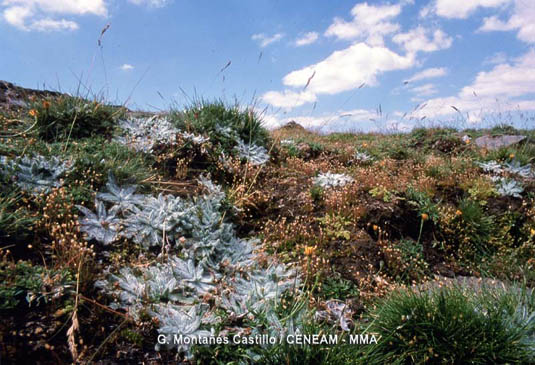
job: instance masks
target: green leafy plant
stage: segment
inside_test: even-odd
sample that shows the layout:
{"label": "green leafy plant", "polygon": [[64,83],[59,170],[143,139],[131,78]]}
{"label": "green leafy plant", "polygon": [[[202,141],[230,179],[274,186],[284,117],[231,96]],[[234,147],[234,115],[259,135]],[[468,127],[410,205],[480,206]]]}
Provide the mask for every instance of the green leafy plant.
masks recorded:
{"label": "green leafy plant", "polygon": [[[150,117],[124,119],[120,121],[119,126],[123,131],[124,135],[116,137],[116,141],[129,146],[138,151],[148,152],[152,152],[155,145],[162,144],[172,145],[177,143],[177,135],[181,132],[164,116],[154,115]],[[195,140],[196,136],[187,134],[188,139]]]}
{"label": "green leafy plant", "polygon": [[520,161],[514,160],[509,163],[506,163],[506,170],[511,173],[514,174],[521,176],[523,178],[528,178],[533,177],[535,176],[535,172],[532,168],[531,164],[521,165]]}
{"label": "green leafy plant", "polygon": [[422,191],[417,190],[410,185],[406,192],[406,196],[408,204],[413,206],[417,208],[421,217],[424,214],[426,214],[428,219],[434,221],[438,218],[439,214],[438,209],[440,202],[434,202],[429,195]]}
{"label": "green leafy plant", "polygon": [[[116,300],[110,306],[127,310],[135,320],[140,320],[145,313],[158,320],[158,331],[166,336],[174,334],[207,336],[210,332],[206,329],[225,320],[214,313],[223,311],[230,325],[237,317],[252,320],[261,313],[268,313],[273,310],[284,293],[297,288],[299,284],[296,272],[285,265],[273,263],[267,267],[262,267],[256,259],[254,241],[237,238],[231,224],[224,222],[220,207],[225,195],[220,188],[207,179],[200,179],[209,194],[189,200],[162,194],[157,198],[145,197],[142,210],[134,205],[125,221],[126,234],[142,245],[163,245],[165,250],[171,250],[169,242],[181,244],[178,248],[181,257],[171,254],[161,257],[163,261],[146,267],[135,269],[125,266],[116,275],[112,273],[95,285]],[[191,348],[178,346],[177,350],[189,358]],[[221,293],[220,301],[210,301],[211,292]],[[198,306],[203,315],[189,306]]]}
{"label": "green leafy plant", "polygon": [[392,192],[381,186],[379,186],[369,190],[369,194],[373,197],[382,199],[383,201],[388,203],[393,201],[397,198],[394,192]]}
{"label": "green leafy plant", "polygon": [[334,275],[326,278],[323,282],[320,293],[321,296],[328,299],[331,298],[342,300],[354,298],[358,298],[360,293],[358,287],[354,283],[349,280],[342,278],[340,274],[337,273]]}
{"label": "green leafy plant", "polygon": [[0,262],[0,309],[12,309],[16,307],[24,300],[29,306],[43,304],[53,299],[57,300],[70,292],[74,289],[74,284],[72,276],[68,270],[49,270],[42,266],[34,265],[28,262],[22,261],[16,264],[5,262]]}
{"label": "green leafy plant", "polygon": [[323,217],[317,219],[324,228],[326,234],[329,238],[338,239],[349,240],[351,236],[351,232],[345,228],[352,224],[351,220],[342,216],[332,214],[328,214]]}
{"label": "green leafy plant", "polygon": [[134,185],[130,185],[123,187],[119,187],[114,176],[110,170],[108,177],[108,181],[106,185],[108,192],[102,193],[97,193],[97,199],[110,203],[114,204],[114,207],[121,211],[125,211],[137,205],[143,204],[144,200],[144,196],[140,194],[134,194],[138,187]]}
{"label": "green leafy plant", "polygon": [[521,198],[521,194],[524,190],[521,184],[515,180],[503,178],[497,179],[496,188],[498,193],[503,196],[510,196],[518,198]]}
{"label": "green leafy plant", "polygon": [[260,165],[265,163],[269,160],[269,156],[268,152],[264,147],[253,144],[247,144],[240,140],[235,148],[238,152],[238,156],[247,160],[255,165]]}
{"label": "green leafy plant", "polygon": [[426,262],[423,249],[423,245],[419,242],[409,239],[402,239],[399,241],[385,241],[380,244],[380,248],[384,256],[384,260],[388,274],[398,282],[410,285],[425,279],[429,272],[429,264]]}
{"label": "green leafy plant", "polygon": [[121,220],[116,216],[117,210],[115,207],[107,211],[103,202],[96,200],[95,201],[96,214],[83,206],[77,206],[77,208],[86,216],[78,221],[81,227],[80,230],[86,233],[88,240],[94,239],[103,244],[104,245],[108,245],[117,239],[119,234]]}
{"label": "green leafy plant", "polygon": [[313,179],[313,183],[318,186],[325,188],[341,187],[345,185],[354,181],[350,176],[343,174],[339,174],[327,172],[328,173],[321,173]]}
{"label": "green leafy plant", "polygon": [[310,194],[313,201],[318,202],[323,198],[323,195],[324,191],[322,187],[318,185],[313,185],[310,189]]}
{"label": "green leafy plant", "polygon": [[0,172],[13,176],[16,183],[22,190],[30,192],[35,195],[42,193],[48,193],[51,189],[62,185],[60,178],[72,169],[72,162],[68,161],[63,161],[56,157],[47,158],[41,155],[37,155],[32,157],[24,157],[14,161],[5,159],[2,160],[3,168]]}
{"label": "green leafy plant", "polygon": [[356,151],[354,155],[354,160],[360,163],[365,164],[369,164],[374,161],[374,157],[370,155],[365,152],[362,152]]}
{"label": "green leafy plant", "polygon": [[502,165],[497,162],[494,160],[489,160],[491,161],[483,162],[476,162],[480,167],[483,171],[492,173],[496,174],[500,174],[503,170]]}

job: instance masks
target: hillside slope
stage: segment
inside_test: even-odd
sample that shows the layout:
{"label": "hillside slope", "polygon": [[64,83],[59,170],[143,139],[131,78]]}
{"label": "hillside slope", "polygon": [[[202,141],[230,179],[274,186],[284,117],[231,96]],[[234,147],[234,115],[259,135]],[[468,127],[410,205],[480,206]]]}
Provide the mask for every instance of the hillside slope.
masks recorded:
{"label": "hillside slope", "polygon": [[[534,133],[500,125],[491,130],[418,129],[408,134],[313,134],[296,123],[268,133],[252,110],[217,102],[197,102],[187,108],[157,115],[143,115],[95,101],[70,96],[15,89],[10,95],[32,94],[28,102],[6,105],[0,111],[0,256],[1,358],[20,363],[30,358],[43,363],[172,363],[180,362],[261,363],[411,363],[530,362],[535,360],[535,304],[529,290],[535,281],[535,156]],[[527,137],[519,143],[492,150],[477,147],[474,139],[484,135],[514,134]],[[294,344],[299,335],[332,334],[337,340],[333,343]],[[366,335],[371,344],[349,344],[350,335]],[[173,343],[175,335],[201,342]]]}

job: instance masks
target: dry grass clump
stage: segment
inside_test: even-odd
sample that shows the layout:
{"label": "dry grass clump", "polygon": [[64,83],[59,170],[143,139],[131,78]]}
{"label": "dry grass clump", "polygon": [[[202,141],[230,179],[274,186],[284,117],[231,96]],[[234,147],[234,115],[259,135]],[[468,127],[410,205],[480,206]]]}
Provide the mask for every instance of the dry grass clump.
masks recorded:
{"label": "dry grass clump", "polygon": [[263,244],[274,252],[288,259],[298,259],[303,251],[299,250],[308,247],[312,247],[321,243],[320,238],[321,235],[320,230],[308,216],[298,216],[293,219],[289,219],[284,217],[277,221],[269,220],[264,224],[261,234],[263,238]]}
{"label": "dry grass clump", "polygon": [[45,250],[49,250],[53,265],[57,268],[68,268],[74,271],[78,271],[81,263],[87,263],[87,260],[95,256],[93,245],[91,245],[84,239],[79,227],[78,218],[72,197],[68,195],[66,188],[63,187],[51,190],[53,191],[44,197],[45,201],[41,220],[37,223],[38,229],[44,229],[50,239],[43,242]]}

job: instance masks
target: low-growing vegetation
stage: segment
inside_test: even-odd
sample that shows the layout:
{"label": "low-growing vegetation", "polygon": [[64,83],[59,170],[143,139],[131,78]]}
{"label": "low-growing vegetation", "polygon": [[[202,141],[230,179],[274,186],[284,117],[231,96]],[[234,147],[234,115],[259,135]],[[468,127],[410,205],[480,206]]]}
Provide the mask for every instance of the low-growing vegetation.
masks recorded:
{"label": "low-growing vegetation", "polygon": [[[491,130],[416,129],[406,134],[344,134],[318,135],[293,124],[268,133],[254,110],[220,102],[199,101],[181,110],[145,115],[77,97],[57,96],[29,101],[27,108],[0,112],[0,264],[1,358],[20,363],[39,360],[43,363],[320,363],[324,364],[535,363],[535,306],[531,292],[535,281],[535,132],[502,127]],[[481,135],[499,135],[505,133],[527,136],[522,142],[494,150],[478,147],[474,140]],[[300,338],[316,335],[314,343],[297,344]],[[189,339],[185,342],[173,343],[174,334]],[[204,344],[202,339],[211,339],[223,342]]]}

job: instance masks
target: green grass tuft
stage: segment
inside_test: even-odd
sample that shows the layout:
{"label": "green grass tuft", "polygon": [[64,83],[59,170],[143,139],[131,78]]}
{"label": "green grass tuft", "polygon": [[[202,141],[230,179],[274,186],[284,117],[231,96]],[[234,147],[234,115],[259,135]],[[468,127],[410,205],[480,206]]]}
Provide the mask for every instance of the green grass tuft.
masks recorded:
{"label": "green grass tuft", "polygon": [[533,299],[526,293],[519,295],[519,290],[493,292],[484,288],[483,292],[468,294],[457,287],[441,289],[435,289],[429,292],[419,293],[404,291],[396,292],[379,304],[371,317],[373,321],[369,331],[378,333],[381,337],[378,344],[371,348],[365,359],[370,364],[484,364],[529,363],[534,362],[532,347],[535,343],[533,336],[535,328]]}

